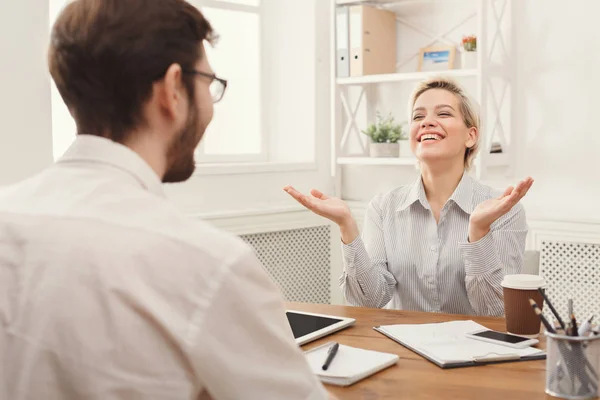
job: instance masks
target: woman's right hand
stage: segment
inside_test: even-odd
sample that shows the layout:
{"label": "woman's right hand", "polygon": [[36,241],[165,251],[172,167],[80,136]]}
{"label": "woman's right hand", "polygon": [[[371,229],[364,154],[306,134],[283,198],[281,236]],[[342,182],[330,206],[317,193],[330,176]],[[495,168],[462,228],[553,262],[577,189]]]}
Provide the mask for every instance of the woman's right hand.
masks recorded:
{"label": "woman's right hand", "polygon": [[321,192],[315,189],[311,190],[311,196],[305,195],[290,186],[285,186],[284,190],[301,204],[311,211],[336,223],[340,228],[341,239],[343,243],[348,244],[354,241],[359,235],[358,227],[353,217],[347,204],[339,198],[326,196]]}
{"label": "woman's right hand", "polygon": [[341,199],[334,197],[330,197],[315,189],[311,190],[311,196],[306,195],[298,191],[294,188],[290,186],[285,186],[284,190],[301,204],[308,209],[316,214],[326,218],[341,226],[349,224],[353,219],[348,205]]}

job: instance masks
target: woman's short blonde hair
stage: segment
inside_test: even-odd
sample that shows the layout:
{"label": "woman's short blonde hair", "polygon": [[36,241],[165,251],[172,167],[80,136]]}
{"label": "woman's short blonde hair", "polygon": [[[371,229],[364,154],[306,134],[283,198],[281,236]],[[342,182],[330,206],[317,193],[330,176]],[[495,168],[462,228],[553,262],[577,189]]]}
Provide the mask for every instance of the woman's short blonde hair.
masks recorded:
{"label": "woman's short blonde hair", "polygon": [[419,83],[415,88],[410,98],[408,112],[409,120],[412,120],[412,111],[417,100],[423,93],[431,89],[442,89],[454,94],[459,101],[460,109],[465,125],[469,128],[475,127],[478,132],[477,138],[475,143],[471,148],[467,148],[465,153],[464,162],[465,169],[469,170],[472,166],[473,161],[479,149],[480,139],[480,118],[479,113],[474,104],[462,86],[453,79],[446,77],[433,77]]}

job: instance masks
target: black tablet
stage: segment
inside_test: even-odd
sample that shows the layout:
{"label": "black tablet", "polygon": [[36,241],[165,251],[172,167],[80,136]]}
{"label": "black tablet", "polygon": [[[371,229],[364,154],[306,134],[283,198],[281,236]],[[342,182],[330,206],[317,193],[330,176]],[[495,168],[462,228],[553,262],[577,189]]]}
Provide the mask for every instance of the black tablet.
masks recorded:
{"label": "black tablet", "polygon": [[292,310],[287,310],[286,315],[297,343],[301,345],[338,331],[352,325],[356,320],[351,318],[305,312]]}

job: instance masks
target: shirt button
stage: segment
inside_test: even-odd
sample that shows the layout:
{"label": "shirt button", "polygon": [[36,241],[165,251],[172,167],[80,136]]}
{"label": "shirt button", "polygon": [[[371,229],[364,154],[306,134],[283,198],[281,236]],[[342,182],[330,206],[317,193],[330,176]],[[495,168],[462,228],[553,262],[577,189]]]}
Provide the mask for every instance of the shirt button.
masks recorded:
{"label": "shirt button", "polygon": [[431,248],[430,249],[432,252],[436,252],[437,250],[437,246],[433,245],[429,247]]}

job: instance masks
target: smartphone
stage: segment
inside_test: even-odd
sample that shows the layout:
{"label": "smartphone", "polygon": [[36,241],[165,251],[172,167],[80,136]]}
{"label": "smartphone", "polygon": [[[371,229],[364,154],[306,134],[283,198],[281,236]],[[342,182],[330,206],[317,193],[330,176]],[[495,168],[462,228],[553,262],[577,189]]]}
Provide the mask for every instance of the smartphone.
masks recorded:
{"label": "smartphone", "polygon": [[538,339],[533,339],[501,332],[484,329],[466,334],[466,337],[500,345],[520,349],[528,347],[539,343]]}

